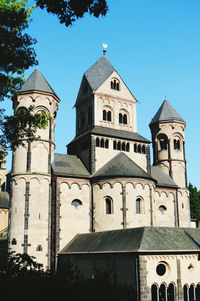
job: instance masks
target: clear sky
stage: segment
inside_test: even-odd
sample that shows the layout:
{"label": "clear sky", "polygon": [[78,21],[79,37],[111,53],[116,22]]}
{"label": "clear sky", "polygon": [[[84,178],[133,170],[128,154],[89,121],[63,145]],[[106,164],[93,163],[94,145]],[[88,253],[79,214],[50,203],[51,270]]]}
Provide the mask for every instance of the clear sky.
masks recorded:
{"label": "clear sky", "polygon": [[[166,96],[167,99],[186,122],[186,151],[188,180],[200,190],[200,179],[199,175],[200,163],[200,125],[200,10],[200,0],[108,0],[109,10],[106,17],[95,18],[87,16],[75,23],[72,27],[68,28],[60,24],[57,18],[38,8],[37,7],[32,15],[32,22],[28,31],[31,36],[36,38],[38,42],[35,47],[39,64],[39,69],[61,100],[56,123],[56,153],[66,153],[66,146],[75,136],[75,112],[73,108],[83,73],[93,65],[102,55],[102,43],[108,44],[107,57],[129,88],[138,101],[137,108],[138,133],[151,140],[149,124]],[[30,68],[26,73],[26,78],[31,74],[34,68]]]}

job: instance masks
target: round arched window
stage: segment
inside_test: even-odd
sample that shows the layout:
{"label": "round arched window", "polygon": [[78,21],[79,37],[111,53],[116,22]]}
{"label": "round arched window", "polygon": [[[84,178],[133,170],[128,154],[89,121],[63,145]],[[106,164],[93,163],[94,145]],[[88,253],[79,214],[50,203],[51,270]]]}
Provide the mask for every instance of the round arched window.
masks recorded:
{"label": "round arched window", "polygon": [[74,199],[71,204],[73,206],[77,209],[78,207],[82,205],[82,202],[78,199]]}
{"label": "round arched window", "polygon": [[163,276],[166,272],[166,265],[163,263],[162,263],[158,264],[158,266],[156,267],[156,271],[159,276]]}
{"label": "round arched window", "polygon": [[166,212],[167,208],[163,205],[162,205],[160,206],[159,207],[159,211],[163,214]]}

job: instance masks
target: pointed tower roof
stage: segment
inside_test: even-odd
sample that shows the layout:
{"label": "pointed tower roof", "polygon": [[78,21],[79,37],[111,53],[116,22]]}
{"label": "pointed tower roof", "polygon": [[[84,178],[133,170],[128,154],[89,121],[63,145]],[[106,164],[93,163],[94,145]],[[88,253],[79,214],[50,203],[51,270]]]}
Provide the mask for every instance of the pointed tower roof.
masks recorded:
{"label": "pointed tower roof", "polygon": [[164,100],[164,101],[155,115],[151,121],[150,125],[157,122],[161,121],[165,121],[174,120],[185,122],[183,119],[175,110],[167,100]]}
{"label": "pointed tower roof", "polygon": [[125,153],[121,152],[118,154],[102,167],[91,177],[128,177],[143,178],[155,181],[155,180],[150,177],[146,172],[133,161],[132,161]]}
{"label": "pointed tower roof", "polygon": [[114,68],[105,55],[104,55],[90,68],[84,73],[84,77],[85,76],[93,91],[96,91],[103,83],[115,70]]}
{"label": "pointed tower roof", "polygon": [[55,95],[58,99],[58,97],[54,91],[46,80],[42,74],[39,70],[40,69],[35,69],[33,72],[24,83],[19,91],[19,93],[33,91],[37,91],[49,93]]}

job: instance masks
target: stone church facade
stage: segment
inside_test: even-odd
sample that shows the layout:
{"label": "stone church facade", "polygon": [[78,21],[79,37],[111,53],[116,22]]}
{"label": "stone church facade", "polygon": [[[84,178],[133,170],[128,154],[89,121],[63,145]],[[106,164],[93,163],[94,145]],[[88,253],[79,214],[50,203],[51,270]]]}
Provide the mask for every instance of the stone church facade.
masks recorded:
{"label": "stone church facade", "polygon": [[[56,266],[58,253],[78,234],[85,233],[97,233],[106,231],[147,227],[190,228],[189,193],[187,187],[187,176],[185,152],[185,131],[186,123],[166,99],[150,122],[150,128],[152,135],[153,159],[153,166],[150,159],[150,141],[140,135],[137,131],[137,120],[136,107],[138,102],[104,54],[89,70],[84,73],[75,104],[76,114],[76,136],[67,146],[67,154],[61,154],[55,153],[54,133],[57,113],[60,100],[38,69],[34,71],[21,88],[13,101],[14,111],[34,105],[35,112],[47,111],[50,116],[49,125],[44,129],[38,129],[38,140],[31,142],[25,139],[24,146],[20,146],[13,152],[12,171],[10,178],[10,198],[9,231],[8,241],[10,250],[35,256],[37,261],[43,264],[45,268],[51,268]],[[195,252],[193,266],[200,271],[200,265]],[[195,276],[195,287],[200,281],[199,276]],[[143,258],[144,263],[141,273],[149,261]],[[142,301],[151,300],[143,296]],[[155,262],[153,257],[149,255],[151,261]]]}

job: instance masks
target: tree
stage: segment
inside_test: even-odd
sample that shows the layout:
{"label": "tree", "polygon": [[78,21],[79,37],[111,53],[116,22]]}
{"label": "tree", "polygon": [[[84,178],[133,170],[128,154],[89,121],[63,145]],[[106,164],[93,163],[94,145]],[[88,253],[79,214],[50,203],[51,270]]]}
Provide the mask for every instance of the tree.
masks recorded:
{"label": "tree", "polygon": [[60,23],[64,23],[67,26],[69,26],[77,20],[83,17],[85,13],[88,13],[98,18],[100,15],[105,16],[107,12],[108,8],[106,0],[58,0],[60,1],[54,0],[34,0],[36,1],[36,5],[42,9],[46,8],[48,12],[56,15],[60,21]]}
{"label": "tree", "polygon": [[190,183],[189,182],[188,190],[189,188],[190,196],[190,206],[191,218],[194,219],[199,218],[200,216],[200,191],[196,190],[198,189]]}
{"label": "tree", "polygon": [[[0,102],[8,98],[12,98],[20,88],[24,80],[24,72],[30,67],[38,64],[34,47],[36,40],[31,37],[26,32],[29,26],[30,17],[34,7],[27,7],[28,0],[1,0],[0,3]],[[35,116],[32,108],[26,112],[18,112],[16,116],[9,117],[5,115],[5,110],[1,108],[0,113],[0,161],[4,157],[5,152],[8,148],[13,149],[23,142],[24,137],[28,137],[29,141],[38,138],[35,134],[38,126],[42,124],[43,128],[47,123],[48,116],[44,113]],[[61,22],[68,26],[77,20],[83,17],[86,12],[98,18],[100,15],[104,16],[108,9],[106,0],[35,0],[38,7],[47,9],[48,12],[56,15]]]}

